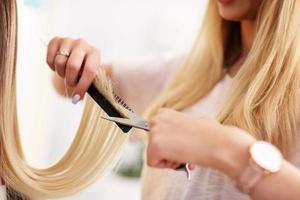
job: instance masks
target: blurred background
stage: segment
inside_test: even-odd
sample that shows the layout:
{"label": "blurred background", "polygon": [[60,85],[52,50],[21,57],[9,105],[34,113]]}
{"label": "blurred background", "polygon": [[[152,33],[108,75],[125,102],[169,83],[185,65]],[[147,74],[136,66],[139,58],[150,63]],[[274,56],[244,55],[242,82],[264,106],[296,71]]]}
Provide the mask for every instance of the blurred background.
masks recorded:
{"label": "blurred background", "polygon": [[[36,167],[46,167],[56,162],[64,153],[70,144],[78,127],[84,103],[73,105],[70,100],[59,96],[54,89],[51,82],[52,73],[47,66],[45,60],[47,44],[52,37],[59,36],[77,38],[83,38],[101,50],[103,62],[114,60],[132,60],[141,56],[184,53],[189,49],[198,30],[206,7],[207,0],[79,0],[18,0],[19,14],[19,45],[17,78],[18,82],[18,101],[20,124],[23,145],[29,162]],[[113,199],[124,199],[136,200],[140,198],[139,176],[142,163],[142,153],[143,145],[139,142],[129,142],[122,155],[122,162],[119,168],[75,196],[64,198],[64,200]]]}

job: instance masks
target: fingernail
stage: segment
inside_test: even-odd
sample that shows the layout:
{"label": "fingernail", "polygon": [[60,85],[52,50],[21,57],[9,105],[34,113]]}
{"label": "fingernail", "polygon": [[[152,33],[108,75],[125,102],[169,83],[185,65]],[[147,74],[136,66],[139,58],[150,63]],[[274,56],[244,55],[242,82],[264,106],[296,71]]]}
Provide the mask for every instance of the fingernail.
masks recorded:
{"label": "fingernail", "polygon": [[75,104],[77,104],[80,100],[80,98],[81,100],[80,95],[74,95],[72,99],[72,103]]}

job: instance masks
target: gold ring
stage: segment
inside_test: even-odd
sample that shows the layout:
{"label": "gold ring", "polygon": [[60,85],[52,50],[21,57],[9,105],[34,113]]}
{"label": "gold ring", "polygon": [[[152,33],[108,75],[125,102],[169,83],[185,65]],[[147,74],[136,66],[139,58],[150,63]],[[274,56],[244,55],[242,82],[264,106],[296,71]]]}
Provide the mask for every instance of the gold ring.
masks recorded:
{"label": "gold ring", "polygon": [[61,55],[62,56],[69,57],[70,55],[70,53],[69,52],[64,50],[59,50],[61,51],[58,51],[56,55]]}

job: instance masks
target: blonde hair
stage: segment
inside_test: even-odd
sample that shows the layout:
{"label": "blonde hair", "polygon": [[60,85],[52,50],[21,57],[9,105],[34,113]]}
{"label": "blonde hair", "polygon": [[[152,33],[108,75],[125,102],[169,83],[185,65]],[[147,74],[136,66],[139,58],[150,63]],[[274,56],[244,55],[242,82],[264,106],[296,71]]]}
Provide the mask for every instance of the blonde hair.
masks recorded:
{"label": "blonde hair", "polygon": [[[276,145],[287,155],[292,151],[297,137],[297,125],[299,117],[298,94],[300,71],[300,36],[299,32],[300,22],[300,2],[296,0],[263,0],[257,17],[256,36],[253,45],[246,59],[238,73],[233,79],[231,91],[221,112],[218,116],[219,121],[224,124],[237,126],[246,130],[256,138],[269,141]],[[147,111],[148,118],[152,116],[162,107],[168,107],[178,110],[182,110],[190,106],[209,93],[219,80],[223,78],[226,71],[226,54],[229,49],[237,47],[229,43],[234,41],[236,36],[235,28],[237,23],[224,20],[219,14],[216,1],[209,1],[207,10],[201,30],[190,53],[187,57],[185,63],[180,69],[160,96]]]}
{"label": "blonde hair", "polygon": [[[73,194],[86,187],[110,168],[118,155],[126,139],[128,134],[123,134],[121,130],[114,124],[101,119],[105,114],[91,98],[87,99],[80,126],[75,138],[65,155],[54,165],[46,169],[37,169],[28,165],[24,157],[19,134],[17,117],[16,96],[16,63],[17,41],[17,17],[16,4],[15,0],[1,0],[0,5],[0,52],[0,77],[0,137],[0,153],[1,162],[0,177],[4,180],[7,187],[11,188],[31,198],[55,198]],[[122,112],[122,108],[114,101],[112,86],[102,70],[99,70],[99,77],[94,83],[99,90],[110,101]]]}
{"label": "blonde hair", "polygon": [[[297,124],[299,116],[298,99],[300,52],[298,47],[300,40],[299,27],[300,2],[296,0],[283,1],[279,0],[265,0],[261,6],[257,21],[257,36],[246,60],[233,81],[231,93],[218,119],[225,124],[241,127],[257,138],[271,141],[282,149],[286,154],[290,152],[296,139]],[[0,57],[0,119],[1,176],[7,185],[28,196],[35,198],[52,198],[69,195],[81,190],[106,171],[113,162],[126,138],[116,126],[108,122],[101,120],[100,116],[105,113],[88,97],[86,105],[78,132],[70,148],[60,161],[47,169],[36,169],[28,165],[24,157],[20,141],[17,118],[16,97],[16,48],[17,22],[16,5],[14,0],[1,0],[0,7],[0,37],[1,48]],[[218,13],[215,1],[210,1],[202,29],[192,50],[185,63],[158,99],[148,111],[148,117],[153,116],[160,107],[169,107],[178,110],[183,110],[208,94],[216,84],[224,75],[224,52],[230,37],[231,23],[221,19]],[[111,85],[102,73],[96,84],[99,90],[113,101]]]}

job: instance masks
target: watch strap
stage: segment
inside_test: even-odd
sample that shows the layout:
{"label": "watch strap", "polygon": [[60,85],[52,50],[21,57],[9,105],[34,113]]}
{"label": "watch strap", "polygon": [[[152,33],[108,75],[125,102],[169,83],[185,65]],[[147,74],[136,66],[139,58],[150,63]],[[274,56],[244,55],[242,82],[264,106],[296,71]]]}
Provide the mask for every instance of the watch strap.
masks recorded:
{"label": "watch strap", "polygon": [[237,181],[237,188],[242,192],[246,194],[251,194],[252,191],[255,186],[263,177],[266,174],[264,169],[263,169],[259,166],[250,158],[249,161],[248,165],[245,167]]}

